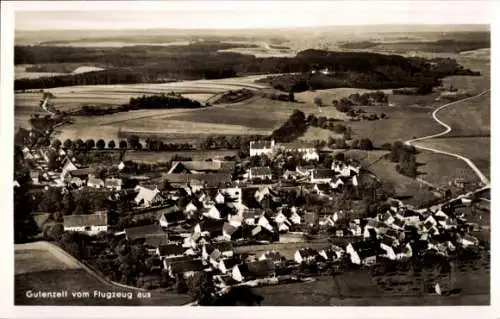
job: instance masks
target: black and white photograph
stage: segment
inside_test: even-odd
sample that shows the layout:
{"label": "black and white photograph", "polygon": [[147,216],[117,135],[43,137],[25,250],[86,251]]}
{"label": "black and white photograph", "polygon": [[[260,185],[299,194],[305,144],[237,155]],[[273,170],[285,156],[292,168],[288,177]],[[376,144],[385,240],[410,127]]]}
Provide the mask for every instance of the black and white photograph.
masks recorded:
{"label": "black and white photograph", "polygon": [[[147,311],[148,306],[202,308],[207,306],[330,307],[334,311],[347,307],[492,306],[491,279],[491,91],[492,1],[224,1],[214,2],[136,1],[122,2],[76,1],[1,3],[10,13],[10,31],[2,31],[2,139],[5,157],[5,197],[4,245],[12,247],[3,259],[14,266],[8,277],[13,306],[135,306]],[[70,318],[87,312],[83,307],[65,314]]]}

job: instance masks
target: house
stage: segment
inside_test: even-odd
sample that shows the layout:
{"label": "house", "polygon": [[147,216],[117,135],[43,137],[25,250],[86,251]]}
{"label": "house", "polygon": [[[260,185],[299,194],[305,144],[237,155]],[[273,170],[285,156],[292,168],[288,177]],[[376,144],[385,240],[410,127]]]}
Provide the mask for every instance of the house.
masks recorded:
{"label": "house", "polygon": [[205,212],[204,211],[203,216],[213,219],[227,219],[229,215],[233,215],[233,210],[232,212],[231,208],[226,205],[222,204],[215,204]]}
{"label": "house", "polygon": [[460,236],[457,241],[462,247],[467,248],[477,246],[479,245],[479,240],[475,237],[469,234],[465,234],[464,236]]}
{"label": "house", "polygon": [[275,222],[279,224],[281,223],[285,223],[290,224],[290,222],[287,217],[283,213],[281,209],[273,218]]}
{"label": "house", "polygon": [[391,227],[398,230],[402,230],[404,229],[406,224],[404,219],[399,218],[395,218],[395,220],[391,225]]}
{"label": "house", "polygon": [[312,191],[320,196],[328,196],[330,192],[330,188],[329,184],[314,184]]}
{"label": "house", "polygon": [[424,220],[423,225],[424,229],[427,231],[434,227],[438,224],[435,218],[431,215]]}
{"label": "house", "polygon": [[[74,177],[72,177],[68,183],[68,186],[72,186],[78,188],[80,188],[84,186],[86,182],[86,180],[76,176]],[[71,175],[71,174],[72,173],[68,174]]]}
{"label": "house", "polygon": [[309,248],[300,248],[295,252],[294,257],[294,261],[299,264],[304,263],[311,263],[315,262],[318,255],[318,252],[313,249]]}
{"label": "house", "polygon": [[180,173],[193,174],[207,173],[226,172],[230,172],[234,171],[235,166],[235,162],[229,161],[173,161],[170,169],[167,174],[176,174]]}
{"label": "house", "polygon": [[319,220],[319,225],[322,226],[327,227],[331,227],[335,226],[335,222],[331,216],[325,216]]}
{"label": "house", "polygon": [[318,161],[319,159],[319,155],[316,149],[313,144],[301,141],[295,141],[297,142],[285,143],[279,144],[278,147],[279,148],[285,152],[301,153],[303,159],[307,161]]}
{"label": "house", "polygon": [[334,173],[332,170],[328,169],[314,169],[311,173],[310,179],[310,183],[321,184],[327,184],[331,182],[333,177],[334,177]]}
{"label": "house", "polygon": [[386,211],[386,212],[380,215],[379,216],[379,220],[389,226],[395,221],[395,220],[390,211]]}
{"label": "house", "polygon": [[144,238],[144,245],[147,247],[151,247],[151,252],[156,255],[156,248],[157,248],[163,245],[166,245],[172,242],[171,238],[168,237],[166,232],[162,233],[145,234]]}
{"label": "house", "polygon": [[277,223],[278,228],[278,232],[283,233],[288,233],[286,232],[290,231],[290,224],[288,224],[283,222],[281,223]]}
{"label": "house", "polygon": [[207,234],[211,237],[214,238],[212,237],[222,236],[223,232],[223,226],[226,221],[222,219],[205,219],[198,223],[194,228],[194,232],[197,232],[203,234]]}
{"label": "house", "polygon": [[410,243],[405,243],[407,244],[400,244],[398,247],[394,248],[394,252],[396,256],[396,260],[403,260],[411,258],[413,255],[413,251],[411,246]]}
{"label": "house", "polygon": [[168,244],[166,245],[162,245],[156,248],[156,255],[161,259],[167,259],[175,257],[183,256],[186,250],[185,248],[180,245],[176,244]]}
{"label": "house", "polygon": [[341,162],[335,161],[332,164],[331,169],[335,172],[339,174],[344,177],[349,177],[359,175],[359,171],[360,167],[359,166],[355,166],[351,164],[346,164]]}
{"label": "house", "polygon": [[259,260],[255,261],[237,265],[234,266],[232,270],[232,278],[239,282],[255,278],[266,278],[275,276],[275,265],[272,261],[268,260]]}
{"label": "house", "polygon": [[395,260],[396,258],[396,254],[394,250],[394,247],[398,246],[399,244],[394,238],[384,235],[381,237],[380,248],[384,250],[385,254],[381,255],[391,260]]}
{"label": "house", "polygon": [[346,253],[350,255],[350,260],[352,264],[369,266],[375,264],[378,250],[370,244],[365,242],[357,242],[353,243],[349,243],[346,247]]}
{"label": "house", "polygon": [[291,223],[296,225],[301,224],[302,220],[301,216],[298,213],[296,207],[292,207],[289,211],[284,212],[284,213]]}
{"label": "house", "polygon": [[106,178],[105,181],[105,187],[111,190],[118,191],[120,191],[122,188],[122,180],[119,178]]}
{"label": "house", "polygon": [[188,216],[192,215],[198,211],[199,210],[198,206],[197,206],[192,202],[194,201],[190,201],[186,206],[183,211],[186,216]]}
{"label": "house", "polygon": [[159,216],[158,220],[161,227],[163,227],[167,228],[170,226],[178,224],[180,222],[185,220],[186,216],[182,210],[176,205],[159,210],[158,212],[158,216]]}
{"label": "house", "polygon": [[232,179],[232,173],[222,172],[218,171],[220,172],[214,173],[200,173],[196,174],[180,173],[164,174],[162,175],[163,179],[168,181],[172,186],[177,187],[181,187],[188,184],[191,188],[201,188],[199,187],[208,188],[225,187],[229,183],[231,183]]}
{"label": "house", "polygon": [[243,212],[242,216],[243,224],[248,225],[255,225],[257,224],[259,219],[263,214],[263,211],[249,210],[244,212]]}
{"label": "house", "polygon": [[268,186],[261,188],[255,192],[254,196],[255,198],[259,203],[267,196],[271,197],[271,198],[273,201],[277,201],[279,198],[278,193]]}
{"label": "house", "polygon": [[250,141],[250,156],[265,155],[270,157],[272,154],[274,150],[275,144],[274,140],[261,140],[259,141]]}
{"label": "house", "polygon": [[166,270],[167,270],[169,274],[172,278],[176,278],[176,275],[180,274],[186,279],[193,276],[195,273],[203,271],[205,267],[200,259],[188,259],[186,260],[180,260],[176,262],[169,263]]}
{"label": "house", "polygon": [[223,231],[222,235],[225,239],[230,240],[234,239],[233,238],[233,235],[237,232],[238,228],[238,227],[231,225],[229,222],[225,222],[223,226]]}
{"label": "house", "polygon": [[316,169],[314,165],[310,165],[306,166],[296,166],[296,173],[304,177],[310,177],[313,171]]}
{"label": "house", "polygon": [[228,208],[230,208],[233,213],[241,217],[243,214],[245,212],[249,210],[249,208],[245,205],[241,203],[235,202],[231,202],[227,204]]}
{"label": "house", "polygon": [[315,212],[305,212],[304,215],[304,224],[307,225],[311,226],[316,225],[319,223],[319,217],[317,213]]}
{"label": "house", "polygon": [[286,262],[286,258],[280,255],[280,253],[276,251],[269,251],[264,253],[257,259],[260,260],[267,260],[272,261],[275,265],[279,265]]}
{"label": "house", "polygon": [[36,185],[40,184],[40,178],[41,172],[37,170],[30,170],[30,177],[33,184]]}
{"label": "house", "polygon": [[405,223],[414,224],[420,221],[420,214],[417,212],[413,210],[409,209],[405,209],[402,213],[403,219],[407,222]]}
{"label": "house", "polygon": [[343,256],[345,252],[342,248],[335,245],[333,245],[329,248],[320,250],[318,254],[326,261],[333,261],[340,260]]}
{"label": "house", "polygon": [[259,225],[252,229],[251,234],[252,239],[256,241],[263,242],[269,242],[273,241],[274,237],[274,234],[268,229]]}
{"label": "house", "polygon": [[222,274],[226,274],[230,271],[237,265],[241,263],[241,261],[237,258],[229,258],[225,259],[221,259],[218,264],[217,267],[219,269]]}
{"label": "house", "polygon": [[272,173],[270,168],[268,167],[253,167],[249,169],[248,174],[248,179],[251,180],[261,180],[263,181],[268,180],[272,180]]}
{"label": "house", "polygon": [[165,199],[161,194],[161,193],[157,187],[149,187],[138,185],[135,189],[137,195],[134,200],[136,204],[146,207],[155,206],[161,204]]}
{"label": "house", "polygon": [[332,180],[329,184],[332,189],[337,190],[341,190],[343,188],[344,184],[344,183],[341,178],[337,178],[337,179],[334,183]]}
{"label": "house", "polygon": [[70,157],[65,157],[65,158],[62,162],[62,170],[60,175],[60,179],[63,180],[65,180],[66,176],[68,173],[68,172],[76,170],[80,168],[79,165],[77,165],[74,158],[72,159],[68,158]]}
{"label": "house", "polygon": [[257,225],[261,226],[272,232],[273,230],[273,228],[270,223],[268,219],[263,215],[261,216],[260,216],[257,222]]}
{"label": "house", "polygon": [[66,173],[65,178],[61,181],[64,181],[70,184],[73,180],[75,178],[79,179],[85,183],[92,171],[90,168],[81,168],[79,169],[73,170]]}
{"label": "house", "polygon": [[166,232],[157,224],[151,224],[147,225],[127,228],[125,230],[125,235],[127,240],[130,241],[143,240],[147,237],[149,236],[156,235],[160,236],[163,235],[168,238],[167,236],[167,232]]}
{"label": "house", "polygon": [[105,185],[103,180],[92,175],[89,175],[88,179],[87,184],[88,187],[97,188],[103,188],[104,186]]}
{"label": "house", "polygon": [[356,223],[351,222],[350,224],[349,222],[349,232],[350,232],[352,236],[361,236],[363,235],[363,231],[360,225]]}
{"label": "house", "polygon": [[224,200],[223,202],[229,203],[233,203],[242,204],[242,189],[239,187],[225,187],[227,188],[223,188],[219,189],[219,193],[223,196],[224,196]]}
{"label": "house", "polygon": [[107,212],[101,212],[87,215],[68,215],[64,216],[63,227],[64,225],[64,231],[84,232],[90,235],[95,235],[100,232],[108,230],[108,217]]}
{"label": "house", "polygon": [[238,227],[242,226],[243,222],[243,219],[242,214],[239,214],[235,215],[228,215],[228,223],[234,227],[238,228]]}
{"label": "house", "polygon": [[214,199],[217,204],[223,204],[225,201],[225,199],[224,195],[221,194],[220,191],[218,191],[216,197],[215,195]]}

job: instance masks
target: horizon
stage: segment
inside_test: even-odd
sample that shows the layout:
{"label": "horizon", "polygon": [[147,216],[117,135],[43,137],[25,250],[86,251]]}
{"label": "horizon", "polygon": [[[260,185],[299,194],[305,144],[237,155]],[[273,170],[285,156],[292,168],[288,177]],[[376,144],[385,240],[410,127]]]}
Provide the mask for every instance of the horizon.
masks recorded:
{"label": "horizon", "polygon": [[[327,28],[338,27],[398,26],[489,25],[491,21],[491,9],[488,1],[462,1],[458,2],[438,1],[355,1],[307,2],[272,1],[266,2],[230,2],[209,2],[199,3],[195,1],[181,2],[168,1],[164,2],[121,2],[119,10],[110,10],[110,3],[75,2],[69,6],[67,2],[53,4],[49,3],[29,3],[29,6],[22,6],[22,3],[14,3],[20,9],[15,12],[15,30],[19,32],[42,31],[157,30],[241,30],[298,29],[323,27]],[[150,11],[154,5],[155,11]]]}

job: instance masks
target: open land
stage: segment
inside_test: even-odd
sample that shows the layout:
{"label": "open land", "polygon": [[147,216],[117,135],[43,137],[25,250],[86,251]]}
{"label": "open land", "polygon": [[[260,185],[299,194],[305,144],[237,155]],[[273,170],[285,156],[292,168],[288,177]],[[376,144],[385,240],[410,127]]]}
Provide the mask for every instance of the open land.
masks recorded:
{"label": "open land", "polygon": [[[37,242],[28,244],[19,244],[15,246],[15,284],[16,288],[15,305],[101,305],[181,305],[189,302],[189,296],[172,293],[151,293],[151,298],[137,298],[137,291],[128,288],[124,288],[104,282],[81,267],[80,262],[51,244],[44,242]],[[41,291],[68,291],[68,298],[28,298],[25,293],[30,290],[34,292]],[[101,299],[92,297],[95,290],[103,292],[129,292],[133,294],[132,300],[119,298],[111,299]],[[91,297],[87,298],[72,297],[72,292],[83,292],[88,291]]]}
{"label": "open land", "polygon": [[422,142],[423,145],[434,148],[441,149],[448,152],[456,153],[471,159],[474,164],[489,178],[490,174],[490,137],[473,137],[469,138],[465,137],[460,137],[458,138],[445,138],[433,139]]}

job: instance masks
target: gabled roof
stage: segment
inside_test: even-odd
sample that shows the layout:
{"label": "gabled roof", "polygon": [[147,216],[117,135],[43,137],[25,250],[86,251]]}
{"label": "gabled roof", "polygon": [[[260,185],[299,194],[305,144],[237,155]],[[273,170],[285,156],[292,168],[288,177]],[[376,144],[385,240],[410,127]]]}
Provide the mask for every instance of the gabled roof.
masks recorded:
{"label": "gabled roof", "polygon": [[219,212],[222,219],[226,219],[228,215],[232,215],[233,214],[233,210],[225,204],[215,204],[214,206]]}
{"label": "gabled roof", "polygon": [[104,185],[104,181],[102,179],[96,178],[92,176],[91,175],[88,179],[87,184],[89,185],[93,184],[91,185]]}
{"label": "gabled roof", "polygon": [[82,215],[68,215],[64,216],[64,227],[72,227],[93,226],[108,226],[108,217],[107,213],[94,213],[96,214]]}
{"label": "gabled roof", "polygon": [[235,232],[236,232],[237,229],[238,228],[232,225],[227,222],[225,222],[223,226],[223,231],[229,235],[230,236]]}
{"label": "gabled roof", "polygon": [[316,184],[315,187],[321,192],[326,193],[330,191],[330,185],[328,184]]}
{"label": "gabled roof", "polygon": [[152,224],[148,225],[128,228],[125,229],[125,231],[126,235],[129,240],[134,240],[144,238],[151,235],[165,234],[166,235],[167,233],[163,231],[159,225],[157,224]]}
{"label": "gabled roof", "polygon": [[87,176],[92,173],[92,169],[90,168],[79,168],[81,169],[72,170],[68,172],[69,175],[73,177],[83,177]]}
{"label": "gabled roof", "polygon": [[222,242],[216,242],[205,246],[207,253],[211,254],[210,253],[214,250],[217,249],[222,252],[226,252],[234,250],[231,242],[224,241]]}
{"label": "gabled roof", "polygon": [[222,231],[223,226],[226,221],[224,220],[211,219],[209,218],[210,219],[205,219],[199,223],[201,231],[206,231],[210,232],[215,231]]}
{"label": "gabled roof", "polygon": [[311,248],[300,248],[298,251],[299,253],[303,258],[314,257],[318,255],[318,252],[315,250]]}
{"label": "gabled roof", "polygon": [[280,143],[279,146],[280,148],[289,149],[313,149],[315,150],[316,148],[313,143],[308,142],[304,141],[293,141],[295,142],[284,143]]}
{"label": "gabled roof", "polygon": [[168,256],[183,255],[186,249],[180,245],[174,244],[169,244],[165,245],[162,245],[158,247],[159,255],[162,256]]}
{"label": "gabled roof", "polygon": [[229,161],[176,161],[172,162],[172,166],[168,173],[168,174],[177,173],[181,173],[186,171],[190,172],[191,171],[229,171],[234,170],[235,166],[235,162]]}
{"label": "gabled roof", "polygon": [[250,170],[251,174],[255,176],[262,176],[271,175],[272,173],[270,168],[268,167],[251,167]]}
{"label": "gabled roof", "polygon": [[166,232],[162,234],[160,233],[156,234],[146,235],[144,238],[144,244],[147,246],[156,248],[162,245],[164,245],[168,244],[169,240],[169,238]]}
{"label": "gabled roof", "polygon": [[316,169],[312,171],[312,178],[317,179],[321,179],[332,178],[335,176],[335,172],[329,169]]}
{"label": "gabled roof", "polygon": [[205,267],[202,262],[201,259],[192,259],[188,260],[180,260],[171,264],[172,273],[176,274],[177,273],[183,273],[193,271],[202,271]]}
{"label": "gabled roof", "polygon": [[121,187],[122,185],[122,180],[118,178],[109,178],[105,179],[105,185],[108,187]]}
{"label": "gabled roof", "polygon": [[250,149],[271,149],[272,147],[272,141],[266,140],[259,140],[257,141],[250,141]]}

